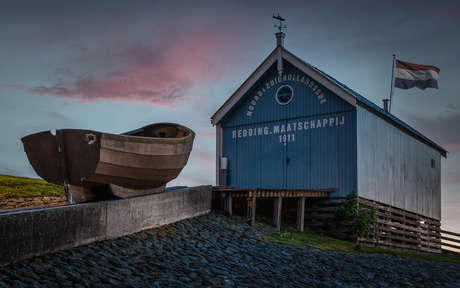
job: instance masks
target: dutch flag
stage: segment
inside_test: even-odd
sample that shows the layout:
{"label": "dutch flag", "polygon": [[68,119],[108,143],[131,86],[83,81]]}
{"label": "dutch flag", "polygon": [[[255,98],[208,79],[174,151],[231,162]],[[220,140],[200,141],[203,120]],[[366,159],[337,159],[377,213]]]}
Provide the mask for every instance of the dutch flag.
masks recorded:
{"label": "dutch flag", "polygon": [[438,82],[440,69],[434,66],[422,65],[415,64],[396,60],[395,75],[395,82],[394,86],[398,88],[405,89],[416,87],[423,90],[427,88],[438,88]]}

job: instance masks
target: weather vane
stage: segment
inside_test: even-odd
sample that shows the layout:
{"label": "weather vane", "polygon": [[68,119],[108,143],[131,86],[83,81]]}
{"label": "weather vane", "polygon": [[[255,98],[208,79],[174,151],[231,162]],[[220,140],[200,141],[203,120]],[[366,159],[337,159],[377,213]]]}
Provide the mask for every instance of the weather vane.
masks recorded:
{"label": "weather vane", "polygon": [[282,22],[286,20],[286,19],[281,17],[278,12],[278,15],[277,16],[273,15],[272,17],[275,19],[279,20],[279,25],[276,25],[275,23],[274,27],[276,27],[279,29],[279,33],[280,31],[281,33],[283,28],[287,28],[287,26],[282,24]]}

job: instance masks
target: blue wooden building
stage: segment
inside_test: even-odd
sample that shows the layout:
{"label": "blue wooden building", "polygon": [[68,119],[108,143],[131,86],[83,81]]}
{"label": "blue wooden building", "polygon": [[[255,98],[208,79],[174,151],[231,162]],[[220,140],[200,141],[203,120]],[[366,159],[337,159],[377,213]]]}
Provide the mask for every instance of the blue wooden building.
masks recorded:
{"label": "blue wooden building", "polygon": [[[328,191],[329,199],[342,199],[352,191],[361,199],[380,209],[381,223],[391,221],[405,225],[407,229],[419,234],[427,229],[428,236],[436,241],[423,247],[437,250],[441,213],[441,156],[446,157],[447,151],[394,116],[320,70],[295,56],[284,48],[284,33],[276,33],[277,47],[210,119],[216,130],[217,149],[216,154],[217,186],[228,186],[238,189],[256,189],[310,191]],[[392,246],[406,245],[407,240],[394,240]],[[415,247],[420,247],[420,237],[409,235],[407,239],[415,238]],[[381,230],[389,229],[389,233],[395,228],[391,224]],[[399,218],[412,219],[405,222]],[[318,214],[313,211],[310,218]]]}

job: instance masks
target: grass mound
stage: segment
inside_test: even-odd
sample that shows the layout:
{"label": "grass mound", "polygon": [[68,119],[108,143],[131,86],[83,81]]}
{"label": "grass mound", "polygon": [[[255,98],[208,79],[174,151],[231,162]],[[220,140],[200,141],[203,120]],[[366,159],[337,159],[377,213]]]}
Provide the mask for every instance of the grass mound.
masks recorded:
{"label": "grass mound", "polygon": [[46,181],[39,179],[35,179],[23,177],[18,177],[6,175],[0,175],[0,199],[26,197],[32,197],[55,196],[64,196],[65,194],[64,187],[59,185],[47,183]]}

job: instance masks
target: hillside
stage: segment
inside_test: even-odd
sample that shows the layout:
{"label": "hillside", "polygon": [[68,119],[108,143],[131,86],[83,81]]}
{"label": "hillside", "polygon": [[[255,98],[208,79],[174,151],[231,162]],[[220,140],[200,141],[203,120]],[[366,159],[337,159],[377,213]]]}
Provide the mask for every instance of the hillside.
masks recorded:
{"label": "hillside", "polygon": [[64,196],[65,194],[63,186],[47,183],[45,180],[22,177],[19,177],[7,175],[0,175],[0,199],[15,198],[38,197],[51,196],[55,197],[60,196]]}

